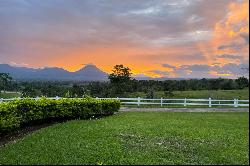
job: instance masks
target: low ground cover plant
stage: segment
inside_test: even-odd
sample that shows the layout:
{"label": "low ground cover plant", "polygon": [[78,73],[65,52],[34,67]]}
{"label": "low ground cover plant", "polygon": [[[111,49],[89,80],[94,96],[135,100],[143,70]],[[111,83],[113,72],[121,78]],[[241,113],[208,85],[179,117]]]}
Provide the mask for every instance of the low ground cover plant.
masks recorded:
{"label": "low ground cover plant", "polygon": [[114,114],[114,112],[118,111],[120,107],[120,102],[116,100],[98,100],[90,98],[76,99],[72,99],[68,98],[56,100],[46,98],[42,98],[38,100],[33,100],[29,98],[24,99],[12,101],[13,102],[0,103],[0,133],[4,133],[18,128],[23,124],[28,124],[39,120],[45,121],[51,119],[86,119],[91,117],[96,116],[100,117]]}

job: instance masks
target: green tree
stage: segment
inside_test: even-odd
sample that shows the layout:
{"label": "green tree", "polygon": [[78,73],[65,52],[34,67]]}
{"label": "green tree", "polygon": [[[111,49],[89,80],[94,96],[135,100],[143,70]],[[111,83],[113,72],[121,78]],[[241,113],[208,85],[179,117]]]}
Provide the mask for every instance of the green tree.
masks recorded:
{"label": "green tree", "polygon": [[153,99],[155,96],[155,91],[153,87],[151,87],[147,90],[146,94],[146,98]]}
{"label": "green tree", "polygon": [[174,96],[173,91],[172,87],[173,89],[173,87],[170,82],[166,82],[168,81],[164,82],[163,87],[165,97],[173,97]]}
{"label": "green tree", "polygon": [[121,64],[122,65],[115,65],[113,70],[111,71],[114,72],[110,74],[109,77],[108,77],[111,83],[120,83],[127,82],[131,80],[131,75],[133,74],[129,71],[132,71],[127,67],[126,67]]}
{"label": "green tree", "polygon": [[11,84],[12,78],[8,73],[0,73],[0,90],[1,90],[5,91]]}
{"label": "green tree", "polygon": [[22,91],[22,97],[36,97],[41,96],[41,92],[40,91],[36,89],[31,86],[26,86]]}
{"label": "green tree", "polygon": [[243,89],[244,88],[249,87],[249,80],[243,76],[244,77],[240,77],[235,80],[235,81],[237,84],[239,89]]}
{"label": "green tree", "polygon": [[131,70],[129,68],[122,65],[115,65],[114,68],[108,78],[109,78],[110,82],[110,86],[109,90],[111,94],[110,95],[110,96],[115,97],[123,96],[124,92],[129,91],[129,90],[131,87],[132,82],[131,81],[131,77],[132,73],[130,72]]}
{"label": "green tree", "polygon": [[237,86],[235,82],[231,79],[223,79],[223,81],[221,83],[221,89],[224,90],[232,90],[237,88]]}
{"label": "green tree", "polygon": [[71,92],[74,98],[75,97],[82,97],[85,93],[84,88],[79,85],[75,84],[74,83],[71,89]]}

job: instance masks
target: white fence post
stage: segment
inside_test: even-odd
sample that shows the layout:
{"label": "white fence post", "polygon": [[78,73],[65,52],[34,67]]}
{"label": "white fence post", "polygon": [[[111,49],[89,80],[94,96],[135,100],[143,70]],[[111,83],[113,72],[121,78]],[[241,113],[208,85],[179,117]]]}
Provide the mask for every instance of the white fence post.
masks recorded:
{"label": "white fence post", "polygon": [[209,99],[209,107],[213,106],[212,105],[212,102],[210,97]]}
{"label": "white fence post", "polygon": [[238,107],[238,99],[234,99],[234,107]]}
{"label": "white fence post", "polygon": [[184,105],[186,108],[187,103],[187,99],[185,97],[184,101]]}
{"label": "white fence post", "polygon": [[138,97],[137,104],[139,107],[140,105],[140,97]]}
{"label": "white fence post", "polygon": [[56,96],[56,100],[60,99],[58,98],[60,97]]}
{"label": "white fence post", "polygon": [[163,105],[163,98],[161,96],[161,108]]}
{"label": "white fence post", "polygon": [[3,101],[3,98],[0,98],[0,103],[4,102]]}

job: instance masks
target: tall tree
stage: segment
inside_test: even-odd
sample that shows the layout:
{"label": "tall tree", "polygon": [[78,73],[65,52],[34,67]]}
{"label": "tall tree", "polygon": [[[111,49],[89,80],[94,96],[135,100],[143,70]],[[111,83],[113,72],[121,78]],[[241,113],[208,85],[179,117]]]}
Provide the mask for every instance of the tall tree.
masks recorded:
{"label": "tall tree", "polygon": [[113,95],[121,96],[127,91],[131,88],[131,77],[132,73],[130,72],[131,70],[127,67],[126,67],[121,64],[122,65],[115,65],[114,68],[108,78],[109,78],[111,84],[110,85],[110,92],[112,92],[111,96],[116,97]]}
{"label": "tall tree", "polygon": [[37,89],[33,88],[35,87],[29,86],[25,86],[25,87],[22,91],[22,97],[36,97],[41,96],[41,92]]}
{"label": "tall tree", "polygon": [[108,77],[111,83],[120,83],[128,81],[132,80],[131,79],[131,75],[133,74],[129,71],[132,71],[127,67],[126,67],[121,64],[122,65],[115,65],[113,70],[111,71],[114,72],[110,74],[109,77]]}
{"label": "tall tree", "polygon": [[12,77],[7,73],[0,73],[0,90],[4,90],[4,91],[10,86],[12,79]]}
{"label": "tall tree", "polygon": [[237,84],[239,89],[243,89],[244,88],[249,87],[249,80],[247,78],[243,77],[240,77],[235,80],[235,81]]}

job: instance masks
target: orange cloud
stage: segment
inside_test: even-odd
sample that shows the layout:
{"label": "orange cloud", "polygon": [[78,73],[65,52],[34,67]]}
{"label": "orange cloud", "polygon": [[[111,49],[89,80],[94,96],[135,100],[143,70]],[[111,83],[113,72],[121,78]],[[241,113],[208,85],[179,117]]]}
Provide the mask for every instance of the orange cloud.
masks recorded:
{"label": "orange cloud", "polygon": [[216,71],[211,71],[208,73],[214,76],[224,77],[228,77],[233,76],[232,74],[228,73],[220,73]]}
{"label": "orange cloud", "polygon": [[[214,56],[224,54],[235,54],[243,56],[244,59],[249,59],[249,53],[248,55],[249,48],[249,44],[245,42],[243,38],[242,39],[242,34],[247,34],[249,37],[249,2],[250,1],[246,0],[242,3],[231,3],[229,6],[229,10],[226,18],[217,23],[216,23],[214,31],[214,37],[211,43],[212,43],[213,47],[213,54]],[[229,59],[228,59],[217,59],[217,62],[222,63],[229,63],[233,61]],[[225,49],[218,49],[219,46],[224,46],[229,46]],[[236,49],[237,47],[235,46],[241,47],[241,49]]]}
{"label": "orange cloud", "polygon": [[[229,4],[227,13],[226,17],[215,24],[211,41],[207,42],[197,43],[197,46],[200,50],[207,58],[209,64],[218,63],[224,64],[231,63],[240,63],[242,60],[235,60],[223,58],[217,58],[218,55],[228,54],[237,55],[241,55],[243,60],[249,60],[249,43],[247,43],[242,36],[243,35],[249,36],[249,0],[245,0],[241,3],[233,2]],[[217,49],[222,48],[224,49]]]}

